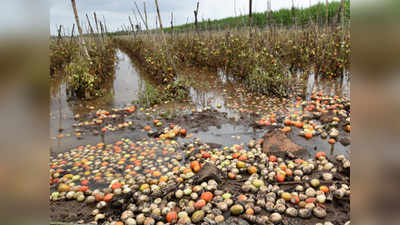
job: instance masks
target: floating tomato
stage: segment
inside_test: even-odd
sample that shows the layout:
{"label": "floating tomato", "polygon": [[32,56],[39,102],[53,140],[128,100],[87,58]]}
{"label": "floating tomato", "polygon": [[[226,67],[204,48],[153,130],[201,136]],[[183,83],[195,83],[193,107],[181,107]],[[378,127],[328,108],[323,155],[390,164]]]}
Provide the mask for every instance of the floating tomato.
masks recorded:
{"label": "floating tomato", "polygon": [[326,153],[324,152],[317,152],[315,156],[316,159],[318,159],[322,157],[326,157]]}

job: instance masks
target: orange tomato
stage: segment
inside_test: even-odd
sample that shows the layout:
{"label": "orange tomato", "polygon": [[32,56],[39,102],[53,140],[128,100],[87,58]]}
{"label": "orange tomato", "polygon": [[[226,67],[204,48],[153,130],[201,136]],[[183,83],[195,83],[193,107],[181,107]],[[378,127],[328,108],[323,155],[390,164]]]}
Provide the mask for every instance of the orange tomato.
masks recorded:
{"label": "orange tomato", "polygon": [[229,172],[228,175],[229,178],[232,179],[236,179],[236,174],[231,172]]}
{"label": "orange tomato", "polygon": [[154,171],[153,174],[153,176],[157,177],[161,176],[161,172],[159,171]]}
{"label": "orange tomato", "polygon": [[332,138],[328,140],[328,143],[331,144],[335,144],[336,143],[335,139]]}
{"label": "orange tomato", "polygon": [[257,167],[253,166],[249,166],[251,167],[248,167],[248,172],[249,174],[253,174],[257,173]]}
{"label": "orange tomato", "polygon": [[85,192],[89,189],[88,186],[81,186],[80,189],[80,191]]}
{"label": "orange tomato", "polygon": [[285,178],[286,177],[282,174],[278,173],[276,176],[276,179],[279,183],[284,182]]}
{"label": "orange tomato", "polygon": [[196,209],[199,209],[205,206],[206,205],[206,201],[202,199],[201,199],[197,201],[194,206],[195,206]]}
{"label": "orange tomato", "polygon": [[311,139],[313,135],[312,134],[311,132],[306,132],[305,135],[306,140],[307,139]]}
{"label": "orange tomato", "polygon": [[285,172],[288,176],[292,176],[293,175],[293,171],[290,169],[286,169]]}
{"label": "orange tomato", "polygon": [[210,153],[206,152],[204,153],[203,153],[202,157],[205,159],[209,158],[211,156]]}
{"label": "orange tomato", "polygon": [[109,193],[110,194],[106,194],[104,197],[104,201],[106,202],[110,202],[112,200],[113,196],[113,194]]}
{"label": "orange tomato", "polygon": [[325,193],[329,192],[329,188],[327,186],[323,185],[324,186],[320,186],[320,191],[324,192]]}
{"label": "orange tomato", "polygon": [[213,196],[214,195],[210,192],[204,192],[203,194],[202,192],[201,199],[202,199],[206,201],[207,202],[212,200]]}
{"label": "orange tomato", "polygon": [[318,159],[322,157],[326,157],[326,153],[324,152],[317,152],[315,156],[316,159]]}
{"label": "orange tomato", "polygon": [[281,129],[281,131],[285,133],[287,133],[291,131],[291,128],[287,126]]}
{"label": "orange tomato", "polygon": [[269,158],[269,162],[277,162],[277,157],[275,155],[271,155]]}
{"label": "orange tomato", "polygon": [[296,127],[301,128],[303,128],[304,124],[303,122],[296,122]]}
{"label": "orange tomato", "polygon": [[240,155],[242,156],[239,156],[238,160],[243,161],[247,160],[249,158],[245,155]]}
{"label": "orange tomato", "polygon": [[254,215],[254,210],[250,208],[248,208],[245,213],[248,215]]}
{"label": "orange tomato", "polygon": [[190,164],[190,168],[192,168],[192,169],[197,166],[198,166],[201,164],[197,161],[192,161]]}
{"label": "orange tomato", "polygon": [[116,183],[113,183],[111,188],[114,190],[122,187],[122,185],[118,182],[114,182]]}
{"label": "orange tomato", "polygon": [[238,200],[242,201],[246,201],[248,199],[244,194],[241,194],[238,196]]}
{"label": "orange tomato", "polygon": [[177,213],[175,211],[172,211],[168,212],[168,213],[166,217],[166,219],[168,223],[172,223],[172,222],[177,220]]}
{"label": "orange tomato", "polygon": [[104,199],[104,195],[102,194],[96,194],[95,199],[96,197],[96,201],[102,201]]}
{"label": "orange tomato", "polygon": [[350,132],[351,130],[351,125],[346,125],[345,127],[345,131]]}
{"label": "orange tomato", "polygon": [[308,200],[307,198],[305,202],[308,203],[314,203],[316,200],[316,198],[308,198]]}
{"label": "orange tomato", "polygon": [[292,125],[292,121],[290,120],[285,120],[284,123],[284,125],[288,126]]}

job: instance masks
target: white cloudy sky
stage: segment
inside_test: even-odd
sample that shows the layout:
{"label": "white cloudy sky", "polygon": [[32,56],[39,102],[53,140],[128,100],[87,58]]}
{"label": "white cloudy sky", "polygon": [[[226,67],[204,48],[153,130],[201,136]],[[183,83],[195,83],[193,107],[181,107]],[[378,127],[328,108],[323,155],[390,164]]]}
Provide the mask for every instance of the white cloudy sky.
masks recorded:
{"label": "white cloudy sky", "polygon": [[[98,17],[105,18],[110,31],[120,30],[122,25],[129,25],[128,16],[131,16],[134,24],[136,24],[132,11],[135,7],[134,4],[135,0],[80,0],[76,0],[78,11],[83,25],[85,28],[86,20],[85,14],[93,15],[93,11],[97,13]],[[235,4],[237,14],[246,14],[248,11],[248,0],[200,0],[199,19],[211,19],[222,18],[235,15]],[[163,23],[165,27],[169,25],[171,12],[174,12],[174,24],[178,25],[186,23],[186,21],[192,22],[194,19],[193,11],[196,5],[197,0],[159,0],[159,4]],[[49,0],[50,4],[50,32],[55,35],[58,25],[63,25],[66,32],[70,32],[74,19],[70,0]],[[136,0],[142,10],[144,1],[146,2],[150,27],[155,27],[156,13],[154,0]],[[272,10],[291,7],[292,0],[272,0]],[[261,12],[267,10],[267,0],[253,0],[253,12]],[[322,2],[326,2],[323,0],[294,0],[296,7],[307,7],[311,4]]]}

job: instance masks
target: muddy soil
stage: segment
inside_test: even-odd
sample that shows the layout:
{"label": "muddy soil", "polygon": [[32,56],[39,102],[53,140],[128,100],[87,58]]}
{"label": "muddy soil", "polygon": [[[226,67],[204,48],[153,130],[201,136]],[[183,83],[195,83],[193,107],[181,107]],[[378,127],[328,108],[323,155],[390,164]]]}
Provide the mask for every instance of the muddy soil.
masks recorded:
{"label": "muddy soil", "polygon": [[[73,201],[61,200],[63,201],[50,201],[50,217],[51,221],[58,221],[78,223],[90,223],[95,218],[90,213],[96,208],[94,203],[90,205]],[[308,219],[303,219],[298,217],[294,218],[283,216],[282,225],[306,225],[319,223],[323,223],[329,221],[336,225],[341,225],[350,220],[350,199],[338,199],[334,197],[332,201],[327,201],[324,205],[316,204],[325,208],[327,213],[327,217],[323,219],[319,219],[315,217]],[[244,176],[242,180],[234,180],[228,179],[226,175],[221,172],[214,166],[210,164],[206,164],[196,176],[193,180],[193,184],[198,184],[213,179],[219,184],[221,190],[234,194],[240,194],[243,183],[247,180],[248,176]],[[121,195],[117,198],[113,199],[110,206],[102,210],[106,217],[115,220],[119,220],[122,212],[128,207],[129,203],[135,203],[138,201],[131,195]],[[243,215],[239,217],[227,215],[227,220],[221,224],[257,224],[250,220]],[[334,176],[332,183],[337,182],[342,182],[350,184],[350,179],[349,174],[337,172]],[[175,186],[166,188],[162,194],[162,196],[166,196],[169,201],[177,200],[173,193],[178,189]],[[289,181],[279,184],[282,190],[289,192],[293,191],[298,183]],[[290,153],[292,158],[301,157],[299,152],[295,153]],[[263,208],[259,215],[269,215],[269,213]],[[317,173],[311,177],[317,177],[321,175]],[[262,195],[258,195],[258,198],[266,198]],[[100,220],[100,224],[106,220]],[[160,196],[153,196],[154,199]],[[282,152],[283,157],[286,152]],[[246,204],[246,201],[241,204]]]}

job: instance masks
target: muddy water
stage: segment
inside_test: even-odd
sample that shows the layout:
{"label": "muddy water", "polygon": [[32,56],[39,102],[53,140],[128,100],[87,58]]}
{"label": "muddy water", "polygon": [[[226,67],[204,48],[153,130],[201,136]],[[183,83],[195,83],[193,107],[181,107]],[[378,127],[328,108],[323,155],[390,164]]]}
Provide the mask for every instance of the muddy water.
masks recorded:
{"label": "muddy water", "polygon": [[345,96],[350,97],[350,89],[349,74],[345,73],[343,77],[338,78],[335,80],[329,80],[328,78],[324,78],[320,76],[318,76],[312,73],[311,72],[308,78],[306,89],[307,88],[306,94],[307,100],[309,100],[313,90],[317,91],[322,91],[327,94],[332,95]]}
{"label": "muddy water", "polygon": [[[196,109],[201,109],[208,106],[222,112],[226,112],[228,117],[236,120],[240,118],[248,118],[253,121],[258,116],[251,116],[248,112],[241,113],[236,110],[242,107],[256,111],[256,108],[261,105],[266,105],[271,111],[276,112],[284,108],[282,103],[273,98],[262,99],[262,102],[253,96],[243,96],[237,94],[237,89],[240,85],[228,75],[222,71],[213,72],[207,71],[197,71],[187,70],[182,72],[183,76],[197,84],[190,89],[190,97]],[[348,71],[343,76],[336,79],[330,79],[311,72],[306,73],[298,72],[291,84],[299,89],[294,91],[302,96],[307,100],[311,100],[312,93],[321,91],[325,94],[350,97],[350,79]],[[261,138],[267,129],[254,129],[248,124],[237,125],[229,124],[223,125],[210,127],[209,131],[196,133],[197,137],[206,142],[210,142],[227,145],[246,143],[251,139]],[[342,154],[349,156],[350,145],[346,147],[339,143],[333,146],[327,143],[327,139],[323,139],[318,136],[310,140],[305,139],[299,135],[299,130],[294,130],[289,136],[295,143],[307,149],[310,156],[319,151],[325,152],[329,155]],[[341,137],[349,137],[349,133],[341,133]],[[292,108],[287,111],[296,111],[299,109]]]}
{"label": "muddy water", "polygon": [[[65,151],[78,145],[91,144],[118,140],[120,134],[112,134],[104,136],[98,136],[88,135],[78,139],[74,134],[81,131],[71,128],[75,122],[74,115],[79,114],[83,116],[91,111],[99,109],[111,109],[130,105],[133,101],[138,99],[138,95],[142,89],[143,85],[144,79],[133,65],[128,56],[119,51],[117,52],[119,59],[114,79],[109,85],[110,87],[109,94],[91,101],[83,101],[75,99],[68,99],[66,92],[66,82],[65,78],[55,78],[51,80],[50,94],[50,124],[51,146],[52,152],[60,152]],[[63,138],[54,138],[60,135]]]}
{"label": "muddy water", "polygon": [[[161,106],[160,110],[178,111],[185,108],[187,113],[193,108],[198,110],[210,107],[224,113],[233,120],[247,119],[243,123],[227,123],[214,126],[210,125],[206,131],[195,132],[194,138],[200,138],[203,142],[227,145],[246,143],[251,139],[261,138],[267,129],[254,129],[248,121],[254,121],[263,114],[253,114],[248,112],[257,112],[260,106],[275,112],[282,108],[282,101],[272,98],[261,98],[243,95],[236,81],[223,71],[203,71],[198,69],[188,68],[180,72],[180,77],[189,80],[191,84],[189,100],[190,104],[186,103],[182,104],[173,103]],[[124,130],[96,136],[89,133],[78,139],[74,134],[80,131],[71,126],[76,122],[73,118],[75,114],[79,114],[83,117],[87,113],[96,109],[104,109],[108,110],[125,106],[138,99],[138,94],[142,89],[145,75],[133,66],[132,62],[125,54],[118,52],[119,61],[114,80],[111,86],[110,94],[92,101],[68,100],[66,94],[66,85],[64,80],[60,79],[53,80],[51,86],[51,117],[50,128],[52,153],[63,152],[78,145],[95,144],[99,142],[112,143],[123,137],[135,140],[146,137],[145,133],[138,130]],[[297,92],[309,100],[313,91],[322,91],[327,94],[350,97],[350,80],[348,72],[342,78],[334,79],[329,79],[318,76],[313,73],[303,73],[299,72],[294,76],[293,85],[297,88]],[[346,147],[337,142],[333,150],[326,140],[316,137],[308,141],[301,137],[294,131],[291,135],[291,139],[308,150],[311,155],[315,151],[322,151],[329,153],[349,155],[350,146]],[[140,123],[145,124],[152,119],[143,117],[143,113],[137,112],[142,121],[133,121],[137,124]],[[247,111],[239,111],[245,107]],[[56,138],[59,134],[63,138]]]}

